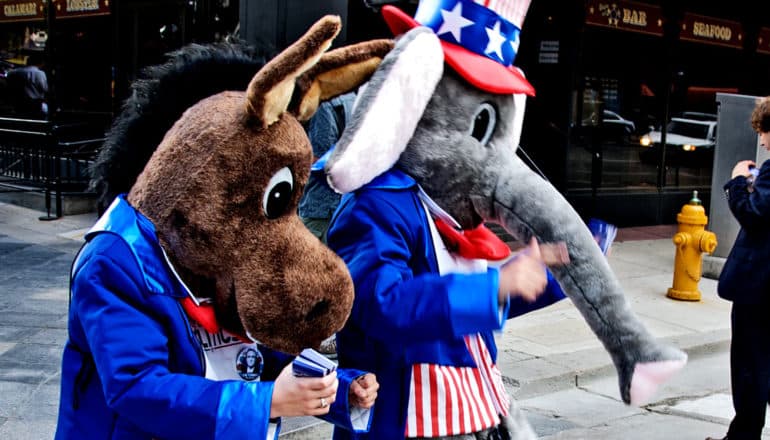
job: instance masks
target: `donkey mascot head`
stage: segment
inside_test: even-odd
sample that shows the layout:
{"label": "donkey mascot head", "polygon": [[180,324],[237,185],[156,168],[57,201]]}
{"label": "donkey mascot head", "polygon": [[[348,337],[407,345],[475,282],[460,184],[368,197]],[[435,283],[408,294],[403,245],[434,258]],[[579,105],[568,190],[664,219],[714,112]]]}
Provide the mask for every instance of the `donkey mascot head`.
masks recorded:
{"label": "donkey mascot head", "polygon": [[[278,350],[295,354],[305,347],[316,347],[343,325],[352,305],[353,288],[344,263],[305,228],[295,212],[311,167],[312,149],[300,121],[310,119],[321,101],[352,90],[368,78],[392,45],[389,40],[373,41],[326,52],[341,28],[340,18],[329,16],[318,21],[303,37],[268,62],[240,45],[192,46],[174,54],[170,62],[149,71],[146,79],[137,82],[94,167],[93,182],[105,206],[119,193],[127,192],[127,201],[153,223],[163,248],[184,282],[194,291],[209,294],[218,324],[233,333],[246,335]],[[290,111],[292,99],[303,104]]]}

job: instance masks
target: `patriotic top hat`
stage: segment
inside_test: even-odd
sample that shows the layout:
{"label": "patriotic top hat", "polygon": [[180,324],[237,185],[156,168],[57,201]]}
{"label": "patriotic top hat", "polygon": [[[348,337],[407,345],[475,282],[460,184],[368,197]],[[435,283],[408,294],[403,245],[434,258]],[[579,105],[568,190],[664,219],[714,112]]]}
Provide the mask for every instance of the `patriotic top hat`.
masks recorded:
{"label": "patriotic top hat", "polygon": [[498,94],[520,94],[534,95],[534,89],[519,70],[513,64],[519,45],[519,36],[523,22],[531,0],[421,0],[413,19],[395,6],[383,6],[382,13],[385,20],[394,35],[400,35],[417,26],[426,26],[432,29],[441,40],[446,62],[465,79],[479,89]]}

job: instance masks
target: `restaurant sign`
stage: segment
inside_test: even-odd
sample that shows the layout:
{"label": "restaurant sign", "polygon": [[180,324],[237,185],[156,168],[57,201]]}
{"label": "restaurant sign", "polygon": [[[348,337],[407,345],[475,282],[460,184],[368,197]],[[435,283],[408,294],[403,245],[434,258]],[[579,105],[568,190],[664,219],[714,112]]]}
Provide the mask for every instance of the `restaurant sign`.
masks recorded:
{"label": "restaurant sign", "polygon": [[56,18],[68,18],[101,15],[106,15],[110,14],[110,0],[53,0],[56,8]]}
{"label": "restaurant sign", "polygon": [[762,27],[759,31],[758,39],[757,52],[759,53],[766,54],[770,55],[770,28],[766,27]]}
{"label": "restaurant sign", "polygon": [[[46,0],[0,0],[0,22],[39,21],[45,20],[45,8]],[[106,15],[110,14],[110,0],[53,0],[55,11],[55,16],[57,19],[89,16]]]}
{"label": "restaurant sign", "polygon": [[659,36],[663,36],[663,23],[661,11],[659,6],[622,0],[615,1],[597,0],[588,0],[586,7],[586,24],[648,34]]}
{"label": "restaurant sign", "polygon": [[44,0],[14,0],[12,1],[4,1],[0,2],[0,22],[33,21],[40,21],[45,19],[45,13]]}
{"label": "restaurant sign", "polygon": [[739,49],[743,48],[743,30],[740,23],[716,18],[697,15],[689,13],[685,13],[680,32],[680,39],[683,40],[729,47]]}

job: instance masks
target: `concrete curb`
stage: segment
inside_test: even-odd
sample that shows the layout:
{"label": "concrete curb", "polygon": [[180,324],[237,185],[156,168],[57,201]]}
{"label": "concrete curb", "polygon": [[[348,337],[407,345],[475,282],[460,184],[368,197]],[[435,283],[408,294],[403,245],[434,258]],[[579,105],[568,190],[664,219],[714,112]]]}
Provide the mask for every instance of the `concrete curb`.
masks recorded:
{"label": "concrete curb", "polygon": [[711,279],[718,280],[725,262],[727,258],[707,255],[703,255],[702,272],[702,277]]}
{"label": "concrete curb", "polygon": [[[503,379],[508,390],[515,399],[522,400],[582,386],[582,384],[602,378],[615,375],[615,368],[606,352],[602,347],[543,357],[526,359],[507,363],[504,369],[501,364],[501,371],[522,371],[521,375],[513,376],[509,374],[503,374]],[[665,342],[678,347],[687,353],[690,359],[709,355],[729,349],[730,339],[730,330],[723,329],[710,332],[661,338]],[[298,440],[312,440],[322,438],[330,438],[333,425],[311,417],[294,418],[286,420],[291,422],[285,425],[280,436],[283,439]],[[578,365],[577,369],[568,370],[559,366]]]}
{"label": "concrete curb", "polygon": [[[503,373],[503,378],[513,395],[517,399],[526,399],[575,387],[581,386],[581,383],[616,374],[615,368],[610,359],[609,355],[602,349],[590,349],[539,358],[544,362],[560,365],[567,364],[578,365],[578,368],[563,371],[556,374],[538,377],[512,377]],[[729,350],[730,340],[730,330],[717,330],[709,333],[689,334],[660,339],[683,350],[690,359]],[[504,371],[517,371],[517,367],[509,364]]]}
{"label": "concrete curb", "polygon": [[[40,188],[24,186],[6,182],[0,183],[0,202],[17,206],[36,211],[39,215],[49,213],[46,207],[45,190]],[[62,204],[62,216],[76,215],[96,212],[96,194],[83,192],[77,193],[63,192],[61,196]],[[50,195],[50,214],[53,215],[55,210],[55,193]]]}

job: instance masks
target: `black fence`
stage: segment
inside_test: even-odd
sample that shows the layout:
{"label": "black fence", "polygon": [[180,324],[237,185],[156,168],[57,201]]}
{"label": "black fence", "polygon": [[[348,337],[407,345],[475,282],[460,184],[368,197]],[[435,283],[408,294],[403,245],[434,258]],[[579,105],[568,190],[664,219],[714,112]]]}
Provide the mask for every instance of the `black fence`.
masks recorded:
{"label": "black fence", "polygon": [[89,168],[104,140],[104,122],[99,120],[55,121],[0,117],[0,182],[5,184],[0,188],[0,192],[36,191],[44,193],[47,215],[41,219],[56,219],[63,215],[62,208],[64,195],[88,194]]}

